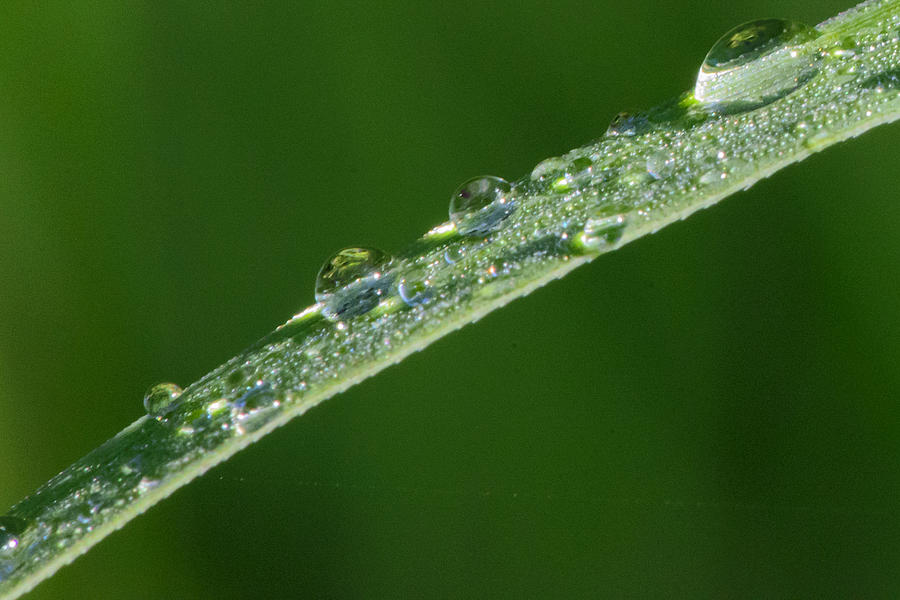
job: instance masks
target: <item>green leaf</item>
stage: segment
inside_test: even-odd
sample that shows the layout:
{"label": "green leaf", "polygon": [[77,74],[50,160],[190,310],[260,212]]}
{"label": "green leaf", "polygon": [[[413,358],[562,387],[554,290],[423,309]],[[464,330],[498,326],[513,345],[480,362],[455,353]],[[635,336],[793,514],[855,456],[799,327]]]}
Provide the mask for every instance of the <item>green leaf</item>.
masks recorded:
{"label": "green leaf", "polygon": [[185,483],[292,418],[458,328],[603,254],[685,217],[815,152],[900,116],[900,0],[869,2],[819,25],[811,35],[789,39],[787,52],[761,55],[716,76],[715,103],[701,104],[689,93],[643,114],[619,119],[603,139],[541,163],[532,174],[501,190],[502,211],[492,202],[459,232],[451,223],[437,226],[379,270],[378,285],[367,285],[367,273],[330,293],[340,295],[337,311],[325,297],[333,319],[324,317],[321,303],[304,310],[250,348],[185,389],[168,412],[157,407],[158,418],[143,417],[80,460],[10,510],[0,525],[0,596],[16,598]]}

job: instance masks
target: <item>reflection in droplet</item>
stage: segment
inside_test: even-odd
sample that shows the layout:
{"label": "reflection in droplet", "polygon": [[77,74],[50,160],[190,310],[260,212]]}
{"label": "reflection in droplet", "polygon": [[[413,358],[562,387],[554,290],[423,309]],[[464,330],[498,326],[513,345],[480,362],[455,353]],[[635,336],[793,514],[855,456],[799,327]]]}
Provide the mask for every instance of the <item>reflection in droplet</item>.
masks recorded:
{"label": "reflection in droplet", "polygon": [[150,417],[163,418],[175,408],[177,404],[177,400],[182,393],[182,389],[177,385],[173,383],[159,383],[149,388],[145,394],[143,400],[144,407]]}
{"label": "reflection in droplet", "polygon": [[700,102],[738,110],[756,107],[776,100],[801,86],[815,75],[820,56],[816,48],[804,47],[806,43],[815,38],[817,32],[802,23],[780,19],[762,19],[743,24],[727,32],[712,46],[699,71],[693,96]]}
{"label": "reflection in droplet", "polygon": [[318,273],[315,286],[315,299],[323,304],[322,315],[333,320],[361,315],[373,309],[390,287],[390,278],[384,272],[392,258],[382,251],[372,248],[353,247],[340,250],[328,259]]}
{"label": "reflection in droplet", "polygon": [[491,176],[482,176],[468,180],[458,187],[451,198],[449,209],[449,216],[461,236],[483,236],[499,228],[501,222],[512,213],[514,206],[510,184],[502,178]]}

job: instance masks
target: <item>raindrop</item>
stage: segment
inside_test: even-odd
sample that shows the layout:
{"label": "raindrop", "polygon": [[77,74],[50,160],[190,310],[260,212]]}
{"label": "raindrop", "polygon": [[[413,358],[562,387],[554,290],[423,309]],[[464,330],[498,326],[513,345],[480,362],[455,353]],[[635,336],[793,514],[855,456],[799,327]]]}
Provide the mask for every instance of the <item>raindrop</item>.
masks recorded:
{"label": "raindrop", "polygon": [[597,249],[607,248],[620,240],[627,225],[627,217],[623,214],[618,214],[610,215],[598,215],[589,219],[586,223],[581,238],[582,243],[588,248]]}
{"label": "raindrop", "polygon": [[448,215],[460,234],[466,236],[480,236],[485,235],[499,228],[501,222],[511,214],[514,208],[510,184],[502,178],[491,176],[481,176],[469,180],[459,186],[451,198]]}
{"label": "raindrop", "polygon": [[666,153],[659,151],[655,151],[648,156],[646,164],[646,169],[649,174],[656,179],[663,179],[669,177],[674,171],[675,164],[674,157]]}
{"label": "raindrop", "polygon": [[543,182],[549,180],[555,180],[562,176],[566,166],[566,161],[559,157],[552,157],[544,160],[534,167],[531,174],[531,179],[536,181]]}
{"label": "raindrop", "polygon": [[182,389],[177,385],[173,383],[159,383],[149,388],[143,397],[143,402],[145,409],[150,416],[159,419],[164,417],[176,407],[176,401],[182,393]]}
{"label": "raindrop", "polygon": [[613,118],[608,127],[606,133],[607,136],[634,136],[637,132],[639,125],[641,125],[644,119],[638,116],[633,115],[628,112],[620,112]]}
{"label": "raindrop", "polygon": [[277,405],[278,401],[277,395],[270,384],[259,380],[255,386],[231,403],[231,407],[234,414],[240,418],[246,417],[266,408]]}
{"label": "raindrop", "polygon": [[5,516],[0,516],[0,554],[8,553],[16,549],[19,544],[19,537],[23,534],[27,527],[27,522],[21,518],[7,515]]}
{"label": "raindrop", "polygon": [[398,291],[401,298],[408,306],[412,307],[427,303],[432,300],[433,294],[429,284],[430,282],[426,279],[414,276],[402,278],[398,286]]}
{"label": "raindrop", "polygon": [[779,19],[764,19],[745,23],[727,32],[712,46],[699,71],[693,96],[699,101],[733,111],[746,110],[770,103],[802,86],[817,73],[817,64],[820,57],[817,49],[803,48],[804,44],[817,36],[816,31],[799,22]]}
{"label": "raindrop", "polygon": [[392,258],[382,251],[371,248],[352,247],[340,250],[327,260],[318,273],[315,286],[315,295],[316,301],[323,304],[322,314],[328,318],[334,320],[361,315],[373,309],[390,287],[391,279],[384,273]]}

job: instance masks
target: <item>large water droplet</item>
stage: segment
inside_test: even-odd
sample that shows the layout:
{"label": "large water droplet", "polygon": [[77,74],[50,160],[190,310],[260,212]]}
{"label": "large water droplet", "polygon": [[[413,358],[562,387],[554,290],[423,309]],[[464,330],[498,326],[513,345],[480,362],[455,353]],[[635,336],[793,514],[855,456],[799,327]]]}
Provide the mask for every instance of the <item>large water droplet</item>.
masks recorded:
{"label": "large water droplet", "polygon": [[469,180],[459,186],[451,198],[448,215],[461,235],[470,236],[480,236],[485,235],[499,228],[501,222],[511,214],[514,208],[510,184],[502,178],[491,176],[481,176]]}
{"label": "large water droplet", "polygon": [[8,553],[16,549],[19,544],[19,538],[25,531],[27,527],[27,522],[18,517],[7,515],[5,516],[0,516],[0,554]]}
{"label": "large water droplet", "polygon": [[729,110],[745,110],[769,103],[800,87],[817,73],[818,49],[801,47],[816,36],[816,32],[802,23],[779,19],[762,19],[742,24],[725,33],[711,48],[704,61],[698,74],[694,95],[697,100]]}
{"label": "large water droplet", "polygon": [[385,274],[385,269],[392,259],[389,255],[377,249],[372,248],[353,247],[340,250],[327,260],[318,273],[315,286],[315,300],[323,304],[322,314],[328,318],[333,320],[361,315],[373,309],[380,301],[390,287],[390,278]]}
{"label": "large water droplet", "polygon": [[162,418],[169,413],[175,408],[177,400],[182,393],[182,389],[177,385],[173,383],[159,383],[149,388],[145,394],[143,400],[145,409],[151,417]]}

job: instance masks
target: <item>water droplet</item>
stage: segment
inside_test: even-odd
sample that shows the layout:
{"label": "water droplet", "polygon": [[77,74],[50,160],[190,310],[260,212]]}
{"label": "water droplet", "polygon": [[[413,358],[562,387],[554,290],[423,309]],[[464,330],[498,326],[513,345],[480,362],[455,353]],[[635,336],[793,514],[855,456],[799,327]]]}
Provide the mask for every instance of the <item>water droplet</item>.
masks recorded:
{"label": "water droplet", "polygon": [[552,157],[544,160],[534,167],[531,174],[531,179],[540,182],[557,179],[563,175],[566,167],[566,161],[559,157]]}
{"label": "water droplet", "polygon": [[232,410],[235,415],[240,418],[244,418],[253,414],[265,408],[277,405],[278,401],[277,395],[270,384],[263,381],[258,381],[254,387],[235,400],[231,405]]}
{"label": "water droplet", "polygon": [[636,135],[639,126],[643,123],[644,119],[628,112],[620,112],[613,118],[608,127],[606,133],[607,136],[632,136]]}
{"label": "water droplet", "polygon": [[655,151],[648,156],[646,164],[646,169],[649,174],[656,179],[663,179],[668,177],[674,172],[675,164],[674,157],[666,153],[659,151]]}
{"label": "water droplet", "polygon": [[144,396],[143,401],[145,409],[150,416],[160,419],[172,411],[176,406],[176,401],[182,393],[182,389],[177,385],[173,383],[161,383],[150,387]]}
{"label": "water droplet", "polygon": [[398,286],[398,291],[401,298],[408,306],[413,307],[432,301],[433,296],[429,280],[414,275],[405,277],[401,280]]}
{"label": "water droplet", "polygon": [[0,516],[0,554],[9,553],[16,549],[19,544],[19,538],[25,531],[27,527],[27,522],[21,518],[8,515],[4,516]]}
{"label": "water droplet", "polygon": [[620,240],[628,223],[626,214],[619,214],[607,215],[599,214],[591,218],[586,222],[583,233],[580,237],[582,244],[588,248],[597,249],[607,248]]}
{"label": "water droplet", "polygon": [[373,309],[390,287],[391,279],[384,272],[392,257],[381,251],[371,248],[352,247],[340,250],[328,259],[318,273],[315,286],[315,300],[323,304],[322,314],[328,318],[334,320],[361,315]]}
{"label": "water droplet", "polygon": [[514,206],[510,184],[502,178],[491,176],[481,176],[469,180],[459,186],[451,198],[449,209],[449,216],[462,236],[480,236],[485,235],[499,228],[500,223],[512,213]]}
{"label": "water droplet", "polygon": [[745,23],[727,32],[711,48],[704,61],[698,74],[694,95],[698,101],[735,111],[753,108],[770,103],[802,86],[816,74],[819,57],[818,49],[804,48],[804,44],[816,37],[816,31],[799,22],[779,19],[764,19]]}

